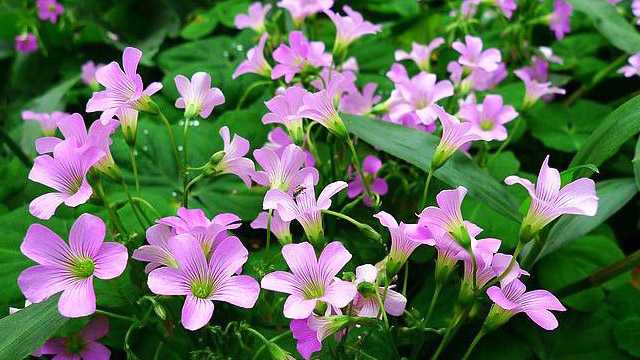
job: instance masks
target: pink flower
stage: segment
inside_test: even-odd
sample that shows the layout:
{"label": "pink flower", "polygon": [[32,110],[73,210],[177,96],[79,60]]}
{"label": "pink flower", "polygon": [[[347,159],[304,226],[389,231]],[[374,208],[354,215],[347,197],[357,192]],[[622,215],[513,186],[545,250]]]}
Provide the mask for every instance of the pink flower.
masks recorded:
{"label": "pink flower", "polygon": [[[358,316],[363,317],[378,317],[380,310],[380,306],[378,300],[378,293],[381,299],[384,297],[384,307],[386,312],[393,316],[401,316],[405,310],[407,299],[401,294],[392,289],[393,285],[387,288],[385,298],[385,287],[381,287],[377,285],[378,270],[374,265],[368,264],[356,267],[356,278],[355,283],[358,289],[358,291],[353,302],[353,306],[356,311]],[[374,290],[372,294],[370,290],[372,286]],[[366,286],[359,285],[367,282]]]}
{"label": "pink flower", "polygon": [[247,59],[241,62],[231,77],[234,79],[241,75],[248,73],[253,73],[264,76],[270,77],[272,69],[264,57],[264,49],[268,33],[263,33],[257,46],[252,48],[247,51]]}
{"label": "pink flower", "polygon": [[[284,221],[280,216],[278,211],[274,211],[271,218],[270,223],[270,229],[274,236],[278,239],[281,244],[287,244],[292,242],[292,239],[290,231],[290,221]],[[268,216],[268,212],[262,212],[250,223],[251,229],[267,229]]]}
{"label": "pink flower", "polygon": [[430,64],[432,52],[439,47],[446,41],[441,37],[437,37],[431,41],[428,45],[422,45],[416,42],[412,42],[412,49],[410,53],[402,50],[396,50],[394,55],[396,61],[399,61],[409,59],[413,60],[417,65],[419,69],[426,72],[430,71]]}
{"label": "pink flower", "polygon": [[[371,191],[383,196],[388,192],[388,186],[385,180],[376,176],[382,166],[382,162],[378,158],[373,155],[367,155],[363,161],[362,168],[366,178],[365,180],[370,183]],[[353,179],[348,184],[348,198],[354,198],[366,192],[366,190],[362,179],[357,173]],[[367,196],[363,200],[366,205],[370,207],[371,205],[371,199]]]}
{"label": "pink flower", "polygon": [[283,44],[279,45],[273,53],[273,59],[279,63],[274,68],[271,74],[271,79],[277,79],[284,76],[287,83],[290,83],[294,76],[308,66],[313,67],[330,66],[332,59],[332,55],[325,53],[325,46],[323,42],[309,42],[301,31],[292,31],[289,35],[289,46]]}
{"label": "pink flower", "polygon": [[295,24],[299,26],[303,22],[306,17],[331,8],[333,5],[334,0],[282,0],[277,3],[279,7],[287,9],[291,14],[293,18]]}
{"label": "pink flower", "polygon": [[[498,239],[490,238],[478,240],[471,238],[471,247],[476,263],[477,268],[475,270],[477,289],[482,287],[497,275],[496,271],[502,264],[503,257],[497,258],[494,265],[493,260],[502,242]],[[462,283],[468,289],[473,289],[473,272],[474,267],[470,252],[466,251],[459,252],[464,263],[464,273]],[[504,270],[508,263],[501,269]],[[508,259],[510,260],[510,255]]]}
{"label": "pink flower", "polygon": [[[320,72],[320,78],[317,78],[311,81],[311,85],[318,90],[328,89],[332,89],[334,100],[334,104],[336,99],[340,99],[345,92],[353,91],[358,88],[355,86],[356,76],[353,72],[347,70],[340,72],[325,67]],[[341,75],[338,77],[335,75]]]}
{"label": "pink flower", "polygon": [[389,71],[385,75],[395,84],[407,82],[410,82],[406,68],[402,65],[398,63],[393,63]]}
{"label": "pink flower", "polygon": [[632,0],[631,6],[632,12],[634,16],[636,21],[636,25],[640,25],[640,0]]}
{"label": "pink flower", "polygon": [[535,185],[529,180],[514,175],[504,178],[507,185],[519,184],[526,189],[531,197],[531,203],[529,210],[522,223],[520,236],[523,241],[528,241],[546,225],[563,214],[571,214],[592,216],[596,214],[598,206],[598,198],[596,194],[594,181],[587,178],[581,178],[561,187],[561,175],[557,169],[548,166],[549,158],[548,154],[543,163]]}
{"label": "pink flower", "polygon": [[148,286],[153,293],[161,295],[186,295],[186,299],[182,309],[181,323],[187,330],[198,330],[207,324],[213,315],[214,307],[213,301],[223,301],[244,308],[252,308],[258,297],[260,288],[256,280],[246,275],[232,276],[248,260],[248,252],[237,237],[228,237],[220,242],[211,255],[208,261],[201,247],[197,242],[186,238],[173,238],[168,240],[168,247],[178,263],[179,268],[163,267],[153,270],[148,276]]}
{"label": "pink flower", "polygon": [[55,111],[51,113],[38,113],[31,111],[23,111],[21,115],[24,120],[37,121],[40,125],[45,136],[54,136],[58,125],[58,122],[65,117],[69,116],[69,114],[64,112],[59,111]]}
{"label": "pink flower", "polygon": [[290,134],[296,138],[296,142],[300,143],[303,139],[303,133],[302,122],[303,118],[300,114],[300,109],[303,104],[303,98],[309,93],[303,88],[299,86],[293,86],[285,89],[280,95],[277,95],[270,100],[265,102],[266,107],[271,111],[264,115],[262,119],[263,124],[279,123],[285,126]]}
{"label": "pink flower", "polygon": [[558,327],[557,318],[548,310],[566,311],[566,309],[553,294],[545,290],[537,290],[526,292],[526,287],[520,280],[516,279],[511,282],[500,287],[494,285],[487,290],[487,294],[494,303],[486,320],[484,326],[492,330],[502,325],[514,315],[518,313],[523,312],[533,321],[545,330],[552,330]]}
{"label": "pink flower", "polygon": [[86,111],[90,112],[103,111],[99,119],[105,124],[116,115],[126,109],[140,110],[140,106],[145,102],[144,98],[152,95],[162,88],[162,84],[158,82],[152,83],[144,90],[141,76],[137,72],[137,68],[142,55],[141,51],[132,47],[127,47],[123,53],[123,72],[118,63],[114,61],[96,71],[96,80],[107,89],[94,93],[91,99],[87,102]]}
{"label": "pink flower", "polygon": [[34,165],[29,174],[29,179],[52,188],[57,191],[39,196],[30,203],[29,210],[32,215],[45,220],[51,218],[59,206],[63,203],[68,206],[75,207],[86,202],[92,194],[92,189],[89,184],[86,177],[89,170],[94,165],[106,154],[96,146],[77,148],[74,139],[63,141],[53,149],[53,157],[49,155],[41,155],[35,158]]}
{"label": "pink flower", "polygon": [[111,356],[111,351],[105,346],[96,341],[100,338],[106,336],[109,330],[109,324],[107,318],[97,314],[80,332],[62,338],[56,337],[47,340],[42,348],[42,354],[51,355],[55,355],[53,358],[57,360],[109,360]]}
{"label": "pink flower", "polygon": [[225,97],[219,88],[211,88],[211,76],[203,72],[197,72],[191,78],[191,82],[184,75],[179,75],[174,78],[177,89],[181,96],[175,103],[176,108],[185,109],[185,117],[190,118],[198,115],[204,119],[208,117],[216,106],[223,104],[225,101]]}
{"label": "pink flower", "polygon": [[248,152],[250,147],[249,141],[242,137],[236,134],[231,138],[229,130],[227,126],[223,126],[220,130],[219,133],[223,140],[224,148],[223,147],[224,155],[218,164],[216,165],[214,170],[220,174],[234,174],[242,179],[248,188],[251,186],[251,175],[255,170],[253,162],[249,159],[244,157]]}
{"label": "pink flower", "polygon": [[75,221],[69,233],[69,246],[56,234],[43,225],[35,224],[30,226],[21,247],[22,253],[39,264],[28,268],[22,272],[18,279],[18,284],[28,300],[34,303],[42,302],[54,294],[63,292],[57,304],[60,314],[66,317],[82,317],[95,313],[96,303],[93,282],[94,277],[105,280],[116,278],[122,274],[126,266],[128,256],[126,248],[121,244],[113,242],[104,243],[106,227],[101,218],[88,214],[83,214]]}
{"label": "pink flower", "polygon": [[355,57],[352,56],[342,63],[342,70],[346,72],[347,71],[353,72],[354,73],[358,73],[359,69],[357,61]]}
{"label": "pink flower", "polygon": [[[629,65],[624,66],[620,68],[617,72],[622,74],[626,77],[631,77],[635,75],[639,75],[640,77],[640,53],[632,55],[628,59],[628,61]],[[23,117],[24,119],[24,114]]]}
{"label": "pink flower", "polygon": [[307,176],[312,176],[315,185],[319,178],[319,173],[314,167],[306,167],[302,168],[306,158],[303,149],[293,144],[289,144],[284,150],[280,156],[273,150],[267,147],[260,148],[254,151],[254,157],[264,171],[256,171],[252,176],[253,180],[260,185],[269,187],[272,189],[279,189],[286,192],[294,189],[304,181]]}
{"label": "pink flower", "polygon": [[514,71],[514,74],[518,77],[524,82],[525,86],[525,94],[523,103],[523,107],[527,108],[533,105],[542,97],[546,95],[553,94],[565,94],[565,90],[557,87],[552,87],[550,82],[539,82],[531,78],[529,74],[522,69]]}
{"label": "pink flower", "polygon": [[313,246],[307,242],[297,244],[287,244],[282,249],[282,254],[292,272],[276,271],[264,276],[261,283],[262,288],[269,290],[290,294],[284,305],[284,316],[293,319],[305,319],[311,315],[318,302],[323,302],[338,308],[345,307],[356,296],[356,287],[351,283],[334,278],[347,263],[351,259],[351,255],[340,242],[331,242],[326,246],[317,260]]}
{"label": "pink flower", "polygon": [[55,0],[37,0],[36,4],[38,8],[38,17],[44,21],[48,20],[52,22],[52,23],[56,23],[58,19],[58,16],[64,12],[64,8]]}
{"label": "pink flower", "polygon": [[517,5],[515,0],[494,0],[496,5],[500,8],[504,15],[509,19],[511,18],[513,14],[513,10],[517,9]]}
{"label": "pink flower", "polygon": [[370,113],[375,105],[381,101],[381,95],[375,95],[378,85],[372,82],[365,85],[362,90],[362,93],[356,88],[350,91],[345,95],[340,98],[340,110],[345,113],[355,115],[365,115]]}
{"label": "pink flower", "polygon": [[26,33],[21,35],[17,35],[15,38],[15,50],[21,53],[25,53],[26,54],[34,52],[38,50],[38,45],[37,40],[35,35],[31,33]]}
{"label": "pink flower", "polygon": [[492,94],[485,97],[482,104],[463,104],[460,109],[459,114],[460,118],[469,122],[476,128],[478,134],[486,141],[497,140],[502,141],[507,138],[507,131],[504,125],[516,118],[518,114],[512,106],[504,106],[502,96]]}
{"label": "pink flower", "polygon": [[340,93],[346,89],[351,82],[351,78],[347,75],[339,74],[334,74],[328,84],[326,89],[321,90],[315,93],[305,95],[303,99],[303,105],[299,110],[299,114],[304,117],[308,118],[319,123],[340,139],[348,139],[349,133],[340,117],[334,104],[335,99],[338,98]]}
{"label": "pink flower", "polygon": [[322,316],[313,314],[304,319],[295,319],[290,322],[290,328],[292,332],[293,338],[297,340],[297,349],[304,359],[310,359],[313,353],[322,349],[322,342],[333,333],[337,341],[342,334],[341,330],[349,325],[351,318],[344,315],[333,315],[329,314]]}
{"label": "pink flower", "polygon": [[452,48],[460,53],[460,56],[458,62],[462,65],[473,69],[478,68],[482,69],[488,72],[492,72],[498,68],[498,64],[501,60],[501,54],[498,49],[492,48],[482,51],[483,47],[482,38],[466,35],[465,38],[465,43],[457,41],[452,44]]}
{"label": "pink flower", "polygon": [[437,82],[436,75],[424,72],[420,72],[407,82],[395,83],[396,88],[393,91],[387,103],[390,108],[390,116],[392,121],[396,121],[407,114],[414,113],[424,125],[431,125],[435,120],[437,115],[434,111],[434,105],[440,100],[452,96],[454,93],[453,85],[449,81],[445,80]]}
{"label": "pink flower", "polygon": [[317,200],[314,191],[314,175],[308,175],[301,185],[296,189],[294,194],[286,193],[279,189],[271,189],[266,194],[263,203],[263,208],[277,210],[282,220],[287,221],[297,220],[302,226],[309,240],[315,243],[323,243],[322,210],[328,210],[331,204],[331,197],[343,189],[347,187],[347,183],[340,181],[334,182],[326,186],[319,195]]}
{"label": "pink flower", "polygon": [[554,1],[553,8],[554,8],[553,13],[549,15],[548,20],[549,26],[552,31],[554,31],[556,38],[560,40],[563,39],[565,33],[569,33],[571,31],[570,24],[570,17],[573,11],[573,7],[570,3],[560,0]]}
{"label": "pink flower", "polygon": [[457,240],[464,239],[467,225],[462,216],[461,210],[461,206],[467,191],[466,187],[460,186],[455,189],[441,191],[436,197],[437,206],[430,206],[424,209],[419,215],[419,225],[426,226],[434,235],[439,236],[445,233],[451,233]]}
{"label": "pink flower", "polygon": [[336,27],[336,36],[334,48],[334,53],[338,53],[348,47],[353,41],[362,36],[368,34],[375,34],[381,31],[381,27],[364,20],[361,14],[347,5],[344,5],[343,10],[348,16],[341,16],[328,9],[324,10],[324,12],[332,21]]}
{"label": "pink flower", "polygon": [[255,2],[250,5],[248,10],[248,14],[241,13],[236,15],[234,20],[234,24],[238,30],[239,29],[251,28],[257,32],[260,33],[264,32],[265,28],[265,24],[264,24],[266,15],[272,7],[270,3],[264,6],[259,2]]}
{"label": "pink flower", "polygon": [[98,88],[99,84],[95,77],[96,71],[106,65],[100,63],[96,65],[93,61],[88,61],[82,65],[81,70],[81,74],[82,72],[81,78],[83,83],[92,87],[93,88]]}
{"label": "pink flower", "polygon": [[[274,150],[278,156],[282,156],[283,151],[288,145],[293,143],[291,138],[281,127],[277,127],[269,132],[267,136],[268,142],[263,146],[270,148]],[[310,152],[304,149],[305,155],[305,165],[311,167],[315,166],[315,160]]]}
{"label": "pink flower", "polygon": [[434,170],[439,168],[463,145],[472,141],[483,140],[483,138],[478,132],[471,122],[461,122],[455,117],[445,112],[442,107],[436,105],[432,108],[437,113],[442,125],[442,136],[440,142],[437,147],[432,162],[432,167]]}
{"label": "pink flower", "polygon": [[389,254],[389,258],[386,265],[387,278],[390,279],[395,276],[402,266],[407,260],[415,249],[422,244],[432,245],[433,241],[427,238],[415,236],[417,230],[416,225],[406,224],[402,222],[398,224],[394,217],[388,213],[382,211],[374,215],[380,222],[384,226],[389,230],[391,237],[391,246]]}
{"label": "pink flower", "polygon": [[144,245],[134,251],[132,257],[134,259],[148,263],[145,268],[145,272],[149,272],[161,266],[165,266],[177,268],[179,266],[169,249],[168,244],[168,240],[174,236],[175,236],[170,227],[162,224],[156,224],[147,229],[145,238],[150,245]]}

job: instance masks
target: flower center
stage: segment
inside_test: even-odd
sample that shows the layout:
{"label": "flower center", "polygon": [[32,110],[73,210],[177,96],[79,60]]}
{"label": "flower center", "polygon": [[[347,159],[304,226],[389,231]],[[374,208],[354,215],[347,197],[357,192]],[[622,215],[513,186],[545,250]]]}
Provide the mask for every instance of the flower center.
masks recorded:
{"label": "flower center", "polygon": [[49,5],[48,9],[51,13],[55,13],[57,9],[55,4],[50,4],[52,5]]}
{"label": "flower center", "polygon": [[493,129],[494,127],[494,122],[488,119],[482,119],[480,123],[481,129],[485,131],[488,131]]}
{"label": "flower center", "polygon": [[195,280],[191,285],[191,291],[193,295],[197,297],[202,299],[206,299],[210,298],[213,293],[213,284],[208,280]]}
{"label": "flower center", "polygon": [[82,352],[85,348],[85,343],[84,339],[80,336],[76,334],[71,336],[67,339],[66,346],[67,351],[72,354],[78,354]]}
{"label": "flower center", "polygon": [[73,274],[75,276],[82,279],[85,279],[93,275],[95,269],[95,265],[93,260],[89,258],[78,258],[74,260],[74,261],[71,267],[71,271]]}
{"label": "flower center", "polygon": [[307,285],[303,291],[303,296],[307,299],[314,299],[322,297],[324,293],[324,286],[315,283]]}

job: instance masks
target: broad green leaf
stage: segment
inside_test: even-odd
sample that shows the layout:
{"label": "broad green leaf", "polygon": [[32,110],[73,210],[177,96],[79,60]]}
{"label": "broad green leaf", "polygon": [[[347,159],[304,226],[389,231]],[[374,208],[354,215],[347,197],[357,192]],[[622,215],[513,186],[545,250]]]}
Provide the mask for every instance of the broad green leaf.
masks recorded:
{"label": "broad green leaf", "polygon": [[593,21],[595,28],[608,40],[617,48],[630,54],[634,54],[640,51],[640,35],[635,29],[618,11],[616,7],[605,1],[599,0],[569,0],[576,11],[582,12]]}
{"label": "broad green leaf", "polygon": [[0,320],[0,359],[21,359],[26,357],[41,346],[59,329],[69,320],[58,313],[57,303],[59,296],[56,295],[40,303],[33,304],[15,313]]}
{"label": "broad green leaf", "polygon": [[636,144],[634,157],[632,161],[634,175],[637,187],[640,189],[640,136]]}
{"label": "broad green leaf", "polygon": [[218,19],[217,14],[211,10],[209,11],[199,13],[188,23],[185,26],[181,31],[180,35],[185,39],[190,40],[194,40],[199,39],[208,35],[215,30],[218,23]]}
{"label": "broad green leaf", "polygon": [[[606,117],[599,126],[595,129],[591,135],[574,157],[569,167],[587,164],[592,164],[598,167],[618,151],[621,146],[640,131],[640,96],[636,96],[619,107]],[[588,176],[593,173],[588,169],[584,169],[579,172],[578,176]]]}
{"label": "broad green leaf", "polygon": [[613,215],[629,201],[634,197],[638,190],[632,179],[612,179],[603,181],[596,183],[596,193],[599,198],[597,214],[593,217],[576,215],[565,215],[561,217],[551,229],[548,235],[546,244],[539,256],[538,259],[557,251],[572,241],[588,233],[604,222]]}
{"label": "broad green leaf", "polygon": [[226,0],[222,1],[218,1],[214,9],[220,21],[224,26],[235,29],[234,19],[237,14],[243,13],[247,13],[250,2],[247,0]]}
{"label": "broad green leaf", "polygon": [[80,79],[80,74],[78,74],[58,84],[50,89],[42,95],[30,102],[28,106],[27,106],[30,110],[38,112],[51,112],[57,110],[63,110],[65,106],[65,102],[64,100],[67,93]]}
{"label": "broad green leaf", "polygon": [[237,38],[233,38],[226,36],[221,36],[209,39],[184,43],[168,49],[161,53],[158,58],[158,63],[161,68],[168,72],[177,70],[186,67],[204,67],[208,68],[225,67],[229,67],[235,64],[239,60],[245,57],[245,53],[248,46],[252,46],[249,37],[241,35],[250,33],[242,33]]}
{"label": "broad green leaf", "polygon": [[[413,129],[387,122],[364,117],[342,115],[343,119],[349,130],[361,139],[373,146],[402,159],[426,171],[430,169],[431,160],[439,140],[436,136]],[[462,186],[467,188],[471,197],[483,202],[497,212],[513,220],[517,220],[521,217],[518,211],[519,201],[488,173],[480,168],[471,160],[463,154],[458,152],[440,169],[435,172],[434,176],[453,187]]]}
{"label": "broad green leaf", "polygon": [[507,176],[512,175],[517,173],[520,168],[520,161],[516,157],[513,152],[509,151],[504,151],[499,154],[494,158],[489,158],[487,169],[494,178],[499,181],[503,181]]}
{"label": "broad green leaf", "polygon": [[636,317],[637,318],[629,318],[615,324],[613,329],[614,331],[614,337],[617,343],[620,347],[636,357],[640,357],[640,336],[640,318]]}

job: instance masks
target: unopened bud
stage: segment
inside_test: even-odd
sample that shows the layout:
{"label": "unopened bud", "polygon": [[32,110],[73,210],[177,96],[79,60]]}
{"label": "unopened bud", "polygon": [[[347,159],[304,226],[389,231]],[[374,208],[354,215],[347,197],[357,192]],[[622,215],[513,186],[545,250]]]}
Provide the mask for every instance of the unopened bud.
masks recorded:
{"label": "unopened bud", "polygon": [[319,301],[318,301],[314,310],[314,313],[320,316],[324,316],[326,313],[327,309],[327,305],[325,302]]}
{"label": "unopened bud", "polygon": [[379,233],[370,226],[368,224],[360,223],[358,226],[358,228],[362,234],[363,234],[369,238],[370,238],[379,242],[381,241],[382,237]]}
{"label": "unopened bud", "polygon": [[360,283],[359,283],[357,287],[357,289],[358,293],[362,295],[364,297],[370,297],[376,295],[377,289],[379,287],[375,284],[368,282],[364,281]]}
{"label": "unopened bud", "polygon": [[343,272],[342,276],[342,280],[349,282],[351,282],[355,280],[355,274],[352,272]]}
{"label": "unopened bud", "polygon": [[271,357],[271,359],[276,360],[295,360],[295,358],[290,355],[290,354],[280,347],[274,343],[273,342],[269,342],[267,346],[267,348]]}
{"label": "unopened bud", "polygon": [[225,152],[221,150],[215,153],[210,157],[209,164],[213,166],[215,166],[224,158],[225,154]]}

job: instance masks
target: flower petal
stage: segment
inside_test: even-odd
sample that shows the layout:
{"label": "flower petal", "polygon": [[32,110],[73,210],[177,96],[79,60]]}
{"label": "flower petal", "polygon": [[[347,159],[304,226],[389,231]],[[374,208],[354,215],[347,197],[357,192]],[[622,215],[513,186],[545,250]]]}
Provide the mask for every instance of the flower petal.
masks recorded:
{"label": "flower petal", "polygon": [[284,316],[288,318],[295,319],[305,319],[311,315],[317,303],[317,299],[312,299],[308,300],[296,295],[290,295],[285,302],[284,307]]}
{"label": "flower petal", "polygon": [[56,234],[45,226],[36,223],[30,226],[20,248],[23,254],[42,265],[48,265],[63,266],[71,261],[73,255],[68,245]]}
{"label": "flower petal", "polygon": [[101,219],[91,214],[85,213],[80,216],[74,223],[71,228],[69,235],[69,242],[72,252],[77,255],[90,258],[94,258],[104,241],[106,230],[106,225]]}
{"label": "flower petal", "polygon": [[67,288],[63,291],[58,303],[58,309],[61,315],[72,318],[88,316],[94,313],[96,309],[96,302],[95,293],[93,287],[93,277],[88,277],[90,278],[75,281]]}
{"label": "flower petal", "polygon": [[260,291],[260,287],[257,281],[251,277],[246,275],[238,275],[227,279],[223,284],[215,288],[215,290],[211,300],[222,301],[244,308],[252,308],[257,300]]}
{"label": "flower petal", "polygon": [[182,324],[186,329],[194,331],[204,327],[210,320],[213,314],[214,309],[214,305],[212,301],[207,299],[201,299],[189,294],[186,298],[182,310],[182,315],[181,320]]}
{"label": "flower petal", "polygon": [[94,274],[97,278],[105,280],[112,279],[121,275],[124,271],[126,267],[128,258],[128,253],[126,247],[121,244],[113,242],[102,243],[98,251],[98,254],[94,257],[95,265],[95,269]]}

